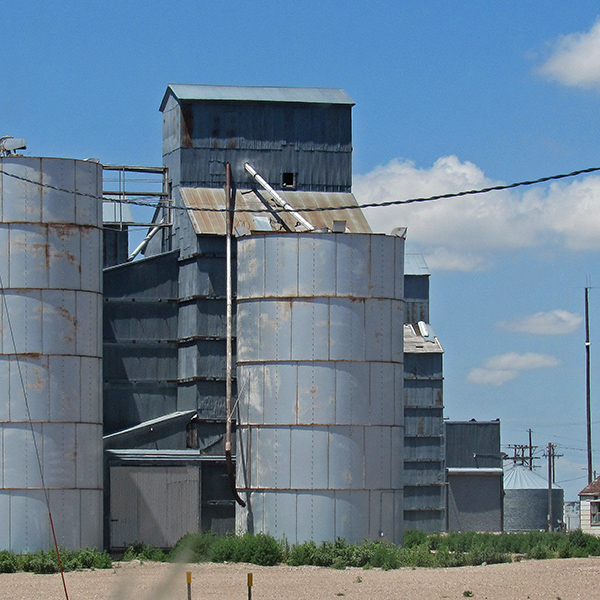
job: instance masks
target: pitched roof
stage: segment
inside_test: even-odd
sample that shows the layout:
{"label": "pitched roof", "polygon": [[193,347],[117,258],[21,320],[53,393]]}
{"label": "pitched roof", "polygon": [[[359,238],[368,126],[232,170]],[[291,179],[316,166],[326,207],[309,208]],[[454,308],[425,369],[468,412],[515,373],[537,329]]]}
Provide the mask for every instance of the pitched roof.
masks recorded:
{"label": "pitched roof", "polygon": [[179,100],[251,101],[260,102],[284,102],[337,104],[354,105],[353,101],[343,89],[337,88],[274,87],[197,85],[187,84],[169,84],[159,108],[162,112],[170,92]]}
{"label": "pitched roof", "polygon": [[578,495],[600,495],[600,477],[598,477],[585,487]]}

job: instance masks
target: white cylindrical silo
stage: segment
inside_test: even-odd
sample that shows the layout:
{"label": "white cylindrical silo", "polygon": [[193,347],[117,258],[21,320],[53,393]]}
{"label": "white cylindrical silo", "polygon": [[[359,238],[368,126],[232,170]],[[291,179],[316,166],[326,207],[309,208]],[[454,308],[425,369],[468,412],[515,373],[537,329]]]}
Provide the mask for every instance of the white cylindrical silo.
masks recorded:
{"label": "white cylindrical silo", "polygon": [[403,499],[403,238],[380,235],[317,233],[256,234],[238,239],[237,338],[238,389],[240,393],[238,421],[237,485],[248,507],[237,507],[236,522],[239,531],[265,532],[293,543],[303,541],[385,539],[400,544],[402,537]]}
{"label": "white cylindrical silo", "polygon": [[0,400],[0,548],[20,552],[48,549],[53,546],[44,486],[46,488],[59,545],[67,548],[102,547],[102,435],[101,372],[102,166],[94,162],[53,158],[0,157],[0,270],[1,280],[0,385],[4,392]]}

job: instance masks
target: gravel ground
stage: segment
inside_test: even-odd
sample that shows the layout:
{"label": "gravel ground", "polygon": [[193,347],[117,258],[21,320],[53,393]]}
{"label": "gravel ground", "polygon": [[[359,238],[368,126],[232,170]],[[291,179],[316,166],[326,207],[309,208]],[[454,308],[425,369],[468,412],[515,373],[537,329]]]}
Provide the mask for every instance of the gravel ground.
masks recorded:
{"label": "gravel ground", "polygon": [[[115,563],[114,569],[67,573],[65,577],[70,600],[187,600],[186,570],[192,572],[192,600],[244,600],[248,599],[247,574],[253,572],[252,600],[323,600],[327,599],[414,600],[462,599],[467,598],[497,600],[589,600],[600,597],[600,558],[535,561],[445,569],[403,569],[388,571],[351,568],[341,571],[317,567],[261,567],[245,564],[222,564],[178,565],[159,563]],[[65,598],[60,575],[17,574],[0,574],[0,599],[5,600],[60,600]]]}

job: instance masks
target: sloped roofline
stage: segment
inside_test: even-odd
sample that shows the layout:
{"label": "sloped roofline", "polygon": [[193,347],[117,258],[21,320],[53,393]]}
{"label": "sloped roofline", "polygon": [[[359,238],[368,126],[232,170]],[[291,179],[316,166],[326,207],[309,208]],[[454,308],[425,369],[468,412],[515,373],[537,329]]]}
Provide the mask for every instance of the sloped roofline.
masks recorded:
{"label": "sloped roofline", "polygon": [[227,86],[184,84],[169,84],[167,88],[160,106],[160,112],[164,110],[169,94],[173,94],[178,100],[200,100],[233,101],[278,102],[313,103],[351,105],[355,104],[345,91],[340,88],[273,87],[251,86]]}

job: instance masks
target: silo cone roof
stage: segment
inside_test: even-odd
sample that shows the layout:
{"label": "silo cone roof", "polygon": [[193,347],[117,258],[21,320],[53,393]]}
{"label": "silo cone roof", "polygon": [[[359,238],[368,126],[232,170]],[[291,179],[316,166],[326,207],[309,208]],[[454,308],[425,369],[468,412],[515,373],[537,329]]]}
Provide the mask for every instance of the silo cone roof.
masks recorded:
{"label": "silo cone roof", "polygon": [[[508,468],[504,472],[504,489],[508,490],[512,489],[516,490],[533,489],[548,489],[548,483],[547,479],[543,477],[535,471],[521,465],[516,465]],[[561,489],[559,485],[553,484],[552,489]]]}

